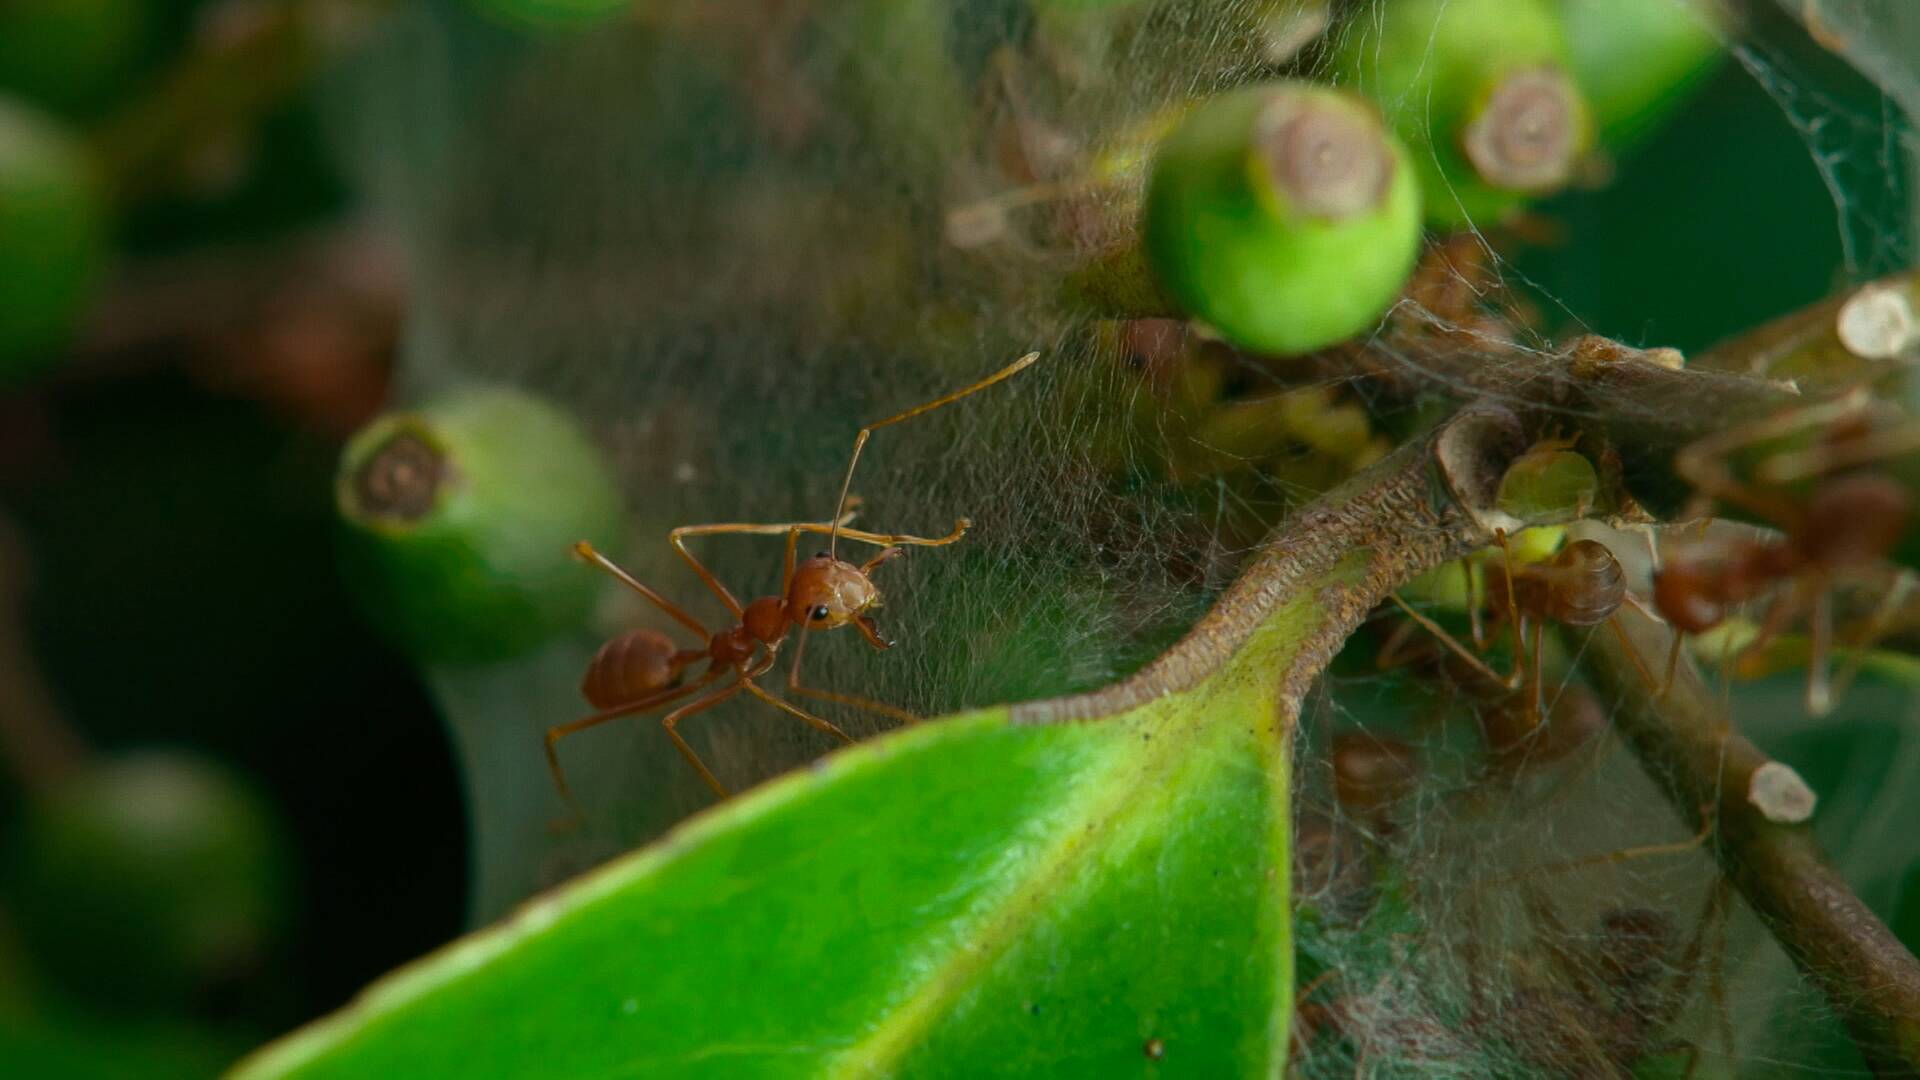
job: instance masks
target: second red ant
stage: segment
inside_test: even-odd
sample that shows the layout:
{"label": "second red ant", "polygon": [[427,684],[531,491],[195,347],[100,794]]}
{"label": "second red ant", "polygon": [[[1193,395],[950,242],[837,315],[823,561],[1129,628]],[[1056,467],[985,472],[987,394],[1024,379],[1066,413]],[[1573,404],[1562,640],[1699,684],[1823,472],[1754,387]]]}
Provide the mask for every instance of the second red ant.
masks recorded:
{"label": "second red ant", "polygon": [[[1909,447],[1918,431],[1905,426],[1878,431],[1866,402],[1850,397],[1735,428],[1686,448],[1676,459],[1676,470],[1705,497],[1732,505],[1775,526],[1782,536],[1724,539],[1690,545],[1667,558],[1653,574],[1654,607],[1677,632],[1667,663],[1667,683],[1671,685],[1683,634],[1700,634],[1723,623],[1734,606],[1756,599],[1784,581],[1792,584],[1768,609],[1741,655],[1752,654],[1782,632],[1800,612],[1810,610],[1811,653],[1807,706],[1817,715],[1829,710],[1834,696],[1826,665],[1833,638],[1830,588],[1837,579],[1864,570],[1891,555],[1905,535],[1913,516],[1912,496],[1904,482],[1869,467],[1874,461]],[[1728,455],[1742,448],[1789,436],[1809,428],[1818,431],[1813,447],[1777,453],[1763,460],[1755,471],[1767,486],[1742,483],[1727,466]],[[1812,481],[1803,498],[1786,493],[1788,484]]]}

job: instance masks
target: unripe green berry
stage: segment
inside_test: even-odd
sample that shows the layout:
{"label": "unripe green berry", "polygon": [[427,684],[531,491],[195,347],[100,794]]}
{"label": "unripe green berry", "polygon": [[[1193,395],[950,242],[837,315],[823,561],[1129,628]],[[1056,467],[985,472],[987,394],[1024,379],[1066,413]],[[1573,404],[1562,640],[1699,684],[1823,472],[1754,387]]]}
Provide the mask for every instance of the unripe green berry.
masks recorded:
{"label": "unripe green berry", "polygon": [[1237,90],[1199,105],[1161,145],[1153,159],[1142,230],[1151,271],[1174,303],[1242,348],[1273,355],[1295,355],[1324,347],[1369,329],[1393,302],[1410,274],[1420,238],[1418,190],[1405,148],[1385,129],[1373,107],[1342,92],[1302,83],[1284,82]]}
{"label": "unripe green berry", "polygon": [[336,481],[336,501],[346,527],[342,548],[346,574],[373,620],[418,659],[439,662],[485,662],[509,658],[587,623],[601,581],[568,556],[571,545],[583,539],[615,550],[621,522],[620,499],[612,478],[595,448],[571,417],[553,406],[515,390],[492,388],[460,391],[413,412],[384,415],[357,434],[344,453]]}
{"label": "unripe green berry", "polygon": [[1529,197],[1556,191],[1572,178],[1576,164],[1592,143],[1592,125],[1588,108],[1570,73],[1568,47],[1561,24],[1547,0],[1388,0],[1375,16],[1356,17],[1344,30],[1330,63],[1334,77],[1378,100],[1393,127],[1408,144],[1419,167],[1429,221],[1443,227],[1493,223],[1521,208]]}
{"label": "unripe green berry", "polygon": [[144,751],[89,766],[28,806],[5,848],[6,902],[41,977],[94,1005],[145,1011],[181,1011],[197,995],[254,970],[267,960],[289,921],[291,851],[274,814],[252,787],[222,766],[181,752]]}
{"label": "unripe green berry", "polygon": [[81,148],[52,119],[0,96],[0,387],[38,374],[56,357],[92,294],[104,258],[107,228],[104,202],[92,169]]}
{"label": "unripe green berry", "polygon": [[1590,105],[1601,139],[1615,149],[1623,149],[1645,135],[1711,71],[1723,54],[1707,5],[1699,0],[1559,0],[1571,50],[1572,71]]}

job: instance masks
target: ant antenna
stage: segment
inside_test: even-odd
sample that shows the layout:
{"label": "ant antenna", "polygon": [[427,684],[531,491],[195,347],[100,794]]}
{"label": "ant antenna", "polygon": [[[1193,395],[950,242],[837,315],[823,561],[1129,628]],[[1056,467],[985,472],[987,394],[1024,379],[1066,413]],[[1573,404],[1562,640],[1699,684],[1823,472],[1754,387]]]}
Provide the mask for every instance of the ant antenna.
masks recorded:
{"label": "ant antenna", "polygon": [[828,555],[832,556],[836,552],[837,539],[853,476],[862,452],[874,431],[880,428],[901,422],[945,406],[1008,378],[1036,362],[1041,354],[1037,351],[1028,353],[1004,368],[968,386],[885,419],[869,424],[858,433],[829,534]]}

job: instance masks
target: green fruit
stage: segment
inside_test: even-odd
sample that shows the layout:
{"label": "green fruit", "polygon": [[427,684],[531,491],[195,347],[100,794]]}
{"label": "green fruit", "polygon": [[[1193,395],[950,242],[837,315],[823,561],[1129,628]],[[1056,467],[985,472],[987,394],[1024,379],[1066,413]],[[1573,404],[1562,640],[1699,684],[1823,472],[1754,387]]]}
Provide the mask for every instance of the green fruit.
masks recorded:
{"label": "green fruit", "polygon": [[46,368],[69,337],[77,319],[90,298],[106,252],[106,214],[102,194],[83,151],[51,119],[0,96],[0,386],[28,378]]}
{"label": "green fruit", "polygon": [[1724,54],[1709,10],[1696,0],[1559,0],[1571,50],[1572,71],[1590,105],[1602,139],[1616,149],[1625,148],[1647,134],[1712,71]]}
{"label": "green fruit", "polygon": [[609,548],[621,532],[621,502],[612,477],[591,442],[567,413],[537,399],[502,387],[459,391],[413,412],[384,415],[357,434],[346,449],[336,479],[336,502],[346,526],[343,548],[346,573],[372,618],[411,654],[426,661],[484,662],[509,658],[587,623],[602,579],[569,556],[570,545],[584,539]]}
{"label": "green fruit", "polygon": [[237,775],[204,759],[179,752],[147,751],[92,765],[28,806],[5,850],[6,905],[20,926],[27,951],[43,979],[95,1005],[174,1012],[190,1004],[194,995],[257,968],[270,954],[288,922],[290,847],[266,802]]}
{"label": "green fruit", "polygon": [[1592,143],[1592,124],[1587,105],[1571,77],[1568,46],[1562,26],[1546,0],[1388,0],[1373,14],[1354,19],[1344,30],[1330,63],[1333,76],[1375,98],[1418,162],[1429,221],[1446,228],[1495,222],[1519,210],[1530,197],[1558,190],[1572,178],[1576,164]]}
{"label": "green fruit", "polygon": [[1418,187],[1405,148],[1385,129],[1373,107],[1342,92],[1302,83],[1282,82],[1234,91],[1200,105],[1161,143],[1151,167],[1143,228],[1146,254],[1154,277],[1173,302],[1238,346],[1270,355],[1294,355],[1321,348],[1369,329],[1395,300],[1413,266],[1420,238]]}
{"label": "green fruit", "polygon": [[481,14],[499,21],[521,26],[548,28],[560,28],[586,25],[632,8],[635,0],[472,0],[473,5]]}
{"label": "green fruit", "polygon": [[64,111],[98,108],[122,83],[147,42],[149,29],[148,6],[143,0],[0,0],[0,91],[13,91],[44,106]]}

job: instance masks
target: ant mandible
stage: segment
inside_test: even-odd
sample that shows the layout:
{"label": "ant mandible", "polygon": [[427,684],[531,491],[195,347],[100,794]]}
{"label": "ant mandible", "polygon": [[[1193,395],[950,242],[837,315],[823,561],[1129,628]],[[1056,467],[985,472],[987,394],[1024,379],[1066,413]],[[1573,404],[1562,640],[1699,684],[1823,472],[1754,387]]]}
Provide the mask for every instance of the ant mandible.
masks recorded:
{"label": "ant mandible", "polygon": [[[853,625],[876,650],[892,648],[868,612],[882,600],[870,576],[877,568],[903,554],[904,546],[939,547],[959,541],[971,523],[962,517],[948,536],[934,538],[874,533],[846,527],[851,482],[863,449],[874,431],[943,407],[1010,377],[1039,360],[1035,351],[973,384],[862,428],[857,435],[834,515],[829,521],[776,524],[718,524],[683,526],[670,531],[669,543],[738,621],[714,632],[683,608],[641,582],[583,541],[574,552],[622,582],[706,642],[704,648],[678,649],[667,635],[648,629],[632,630],[608,641],[592,659],[581,686],[584,698],[600,712],[550,729],[544,738],[548,763],[558,792],[578,813],[579,809],[558,760],[557,745],[562,738],[622,717],[643,713],[700,693],[730,674],[733,679],[665,715],[661,724],[682,755],[719,798],[730,794],[677,730],[681,721],[745,692],[848,744],[853,741],[838,726],[766,691],[756,682],[773,667],[790,630],[819,631]],[[780,593],[742,604],[684,544],[687,537],[720,534],[786,535],[784,570]],[[792,694],[869,710],[906,723],[919,719],[904,710],[860,697],[802,686],[799,673],[807,638],[801,634],[786,685]],[[838,539],[878,545],[880,552],[857,565],[837,558]],[[796,549],[801,534],[826,534],[826,550],[796,563]],[[708,669],[690,682],[682,682],[686,670],[703,659]]]}
{"label": "ant mandible", "polygon": [[[1905,483],[1864,466],[1913,442],[1915,430],[1878,431],[1865,400],[1853,396],[1738,427],[1688,446],[1676,457],[1676,471],[1701,494],[1741,508],[1778,527],[1782,537],[1743,538],[1686,546],[1653,571],[1654,607],[1676,632],[1667,663],[1667,686],[1674,681],[1683,634],[1700,634],[1721,624],[1734,606],[1753,600],[1781,582],[1792,581],[1790,589],[1771,604],[1742,655],[1749,655],[1777,636],[1802,609],[1811,606],[1812,651],[1807,697],[1809,710],[1819,716],[1830,709],[1834,696],[1826,669],[1832,634],[1830,587],[1835,579],[1877,564],[1897,547],[1912,519],[1912,497]],[[1791,435],[1812,426],[1821,431],[1814,447],[1774,454],[1754,470],[1773,487],[1754,487],[1733,477],[1726,457],[1740,448]],[[1783,493],[1785,485],[1809,479],[1814,483],[1803,499]]]}

